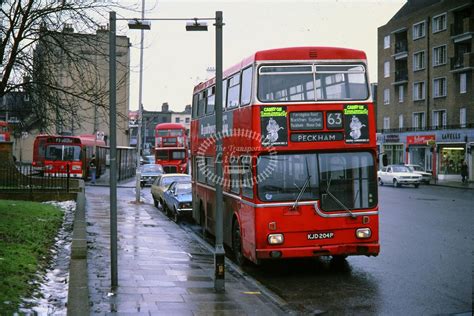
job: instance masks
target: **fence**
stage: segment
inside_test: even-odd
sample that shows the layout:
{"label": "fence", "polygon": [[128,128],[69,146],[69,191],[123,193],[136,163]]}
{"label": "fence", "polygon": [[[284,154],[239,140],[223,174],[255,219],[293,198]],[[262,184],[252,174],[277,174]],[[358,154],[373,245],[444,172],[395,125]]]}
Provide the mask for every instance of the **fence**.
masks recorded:
{"label": "fence", "polygon": [[0,190],[3,191],[30,191],[28,192],[49,190],[70,192],[72,181],[69,172],[69,165],[67,169],[67,175],[66,177],[54,174],[45,176],[39,176],[39,172],[30,165],[13,166],[11,165],[0,166]]}

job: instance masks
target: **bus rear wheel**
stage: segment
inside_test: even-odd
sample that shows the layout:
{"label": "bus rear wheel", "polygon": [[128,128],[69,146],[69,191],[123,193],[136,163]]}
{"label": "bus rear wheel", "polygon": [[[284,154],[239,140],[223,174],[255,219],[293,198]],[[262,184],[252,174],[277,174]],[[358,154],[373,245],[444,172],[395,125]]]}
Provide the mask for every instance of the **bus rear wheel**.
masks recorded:
{"label": "bus rear wheel", "polygon": [[235,261],[239,266],[244,266],[246,261],[246,260],[242,252],[241,232],[239,224],[237,220],[234,220],[233,226],[232,241],[232,249]]}

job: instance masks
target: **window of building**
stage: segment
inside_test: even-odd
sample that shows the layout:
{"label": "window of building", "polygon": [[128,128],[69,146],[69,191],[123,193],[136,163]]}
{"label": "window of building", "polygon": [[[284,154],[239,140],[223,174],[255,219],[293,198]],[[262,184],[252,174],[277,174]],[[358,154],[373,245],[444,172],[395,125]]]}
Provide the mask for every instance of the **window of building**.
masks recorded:
{"label": "window of building", "polygon": [[402,129],[404,124],[403,114],[400,114],[399,117],[399,128]]}
{"label": "window of building", "polygon": [[423,21],[413,25],[413,40],[415,40],[421,38],[425,36],[425,21]]}
{"label": "window of building", "polygon": [[190,123],[190,118],[188,117],[185,118],[185,123]]}
{"label": "window of building", "polygon": [[175,123],[180,123],[180,118],[178,117],[175,118]]}
{"label": "window of building", "polygon": [[439,32],[447,29],[447,17],[446,13],[444,13],[433,17],[432,21],[432,25],[433,33]]}
{"label": "window of building", "polygon": [[447,89],[446,88],[446,77],[441,77],[443,78],[435,78],[433,81],[433,97],[437,98],[438,97],[445,97]]}
{"label": "window of building", "polygon": [[447,123],[447,114],[446,110],[435,110],[437,111],[433,111],[432,122],[432,126],[435,128],[446,127]]}
{"label": "window of building", "polygon": [[404,89],[404,85],[400,85],[398,89],[399,89],[398,91],[398,95],[399,103],[405,102],[404,101],[404,93],[405,95]]}
{"label": "window of building", "polygon": [[386,78],[390,76],[390,63],[389,61],[385,61],[384,64],[384,77]]}
{"label": "window of building", "polygon": [[466,108],[461,108],[460,111],[460,125],[462,128],[466,127]]}
{"label": "window of building", "polygon": [[383,120],[383,128],[386,130],[390,129],[390,117],[384,117]]}
{"label": "window of building", "polygon": [[413,99],[414,101],[423,100],[425,99],[425,82],[423,81],[419,81],[421,82],[414,82],[413,85]]}
{"label": "window of building", "polygon": [[412,124],[413,128],[418,129],[424,129],[425,127],[425,113],[423,112],[415,112],[414,114],[413,112]]}
{"label": "window of building", "polygon": [[467,92],[467,74],[465,73],[461,73],[459,77],[460,87],[460,93],[462,94]]}
{"label": "window of building", "polygon": [[390,35],[386,35],[384,38],[384,49],[390,48]]}
{"label": "window of building", "polygon": [[446,45],[441,45],[443,46],[434,47],[433,50],[433,66],[437,66],[446,64],[447,57],[446,54]]}
{"label": "window of building", "polygon": [[384,89],[384,104],[389,104],[390,102],[390,89],[386,88],[388,89]]}
{"label": "window of building", "polygon": [[414,71],[421,70],[425,68],[425,53],[424,51],[420,51],[413,54],[413,69]]}

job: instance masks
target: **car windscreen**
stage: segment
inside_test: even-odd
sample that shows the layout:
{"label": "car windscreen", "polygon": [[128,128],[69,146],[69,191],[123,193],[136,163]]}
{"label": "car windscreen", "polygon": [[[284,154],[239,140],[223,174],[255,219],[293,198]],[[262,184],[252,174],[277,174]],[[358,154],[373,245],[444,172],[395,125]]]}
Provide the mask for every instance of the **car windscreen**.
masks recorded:
{"label": "car windscreen", "polygon": [[187,183],[188,182],[184,183],[178,183],[176,186],[176,190],[177,194],[190,194],[192,189],[191,187],[191,183]]}
{"label": "car windscreen", "polygon": [[192,179],[188,176],[175,176],[173,177],[164,177],[162,180],[162,184],[163,186],[167,186],[174,182],[190,182],[191,180]]}
{"label": "car windscreen", "polygon": [[144,165],[143,167],[142,165],[141,172],[144,173],[163,173],[163,169],[161,165]]}
{"label": "car windscreen", "polygon": [[394,172],[412,172],[408,167],[402,166],[394,166],[392,167],[393,171]]}

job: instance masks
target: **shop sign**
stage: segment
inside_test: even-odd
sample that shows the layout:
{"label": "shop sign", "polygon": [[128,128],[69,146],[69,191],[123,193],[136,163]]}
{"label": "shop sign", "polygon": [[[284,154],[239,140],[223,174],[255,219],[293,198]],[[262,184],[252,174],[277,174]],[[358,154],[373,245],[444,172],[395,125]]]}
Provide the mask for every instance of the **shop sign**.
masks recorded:
{"label": "shop sign", "polygon": [[445,133],[441,134],[441,140],[445,141],[449,140],[456,141],[460,141],[461,139],[461,133],[456,132],[452,132],[450,133]]}
{"label": "shop sign", "polygon": [[389,134],[385,135],[385,142],[388,143],[398,143],[400,142],[400,138],[399,134]]}
{"label": "shop sign", "polygon": [[428,144],[429,141],[434,141],[435,139],[435,135],[410,135],[412,136],[407,136],[407,144],[410,145],[424,145]]}

